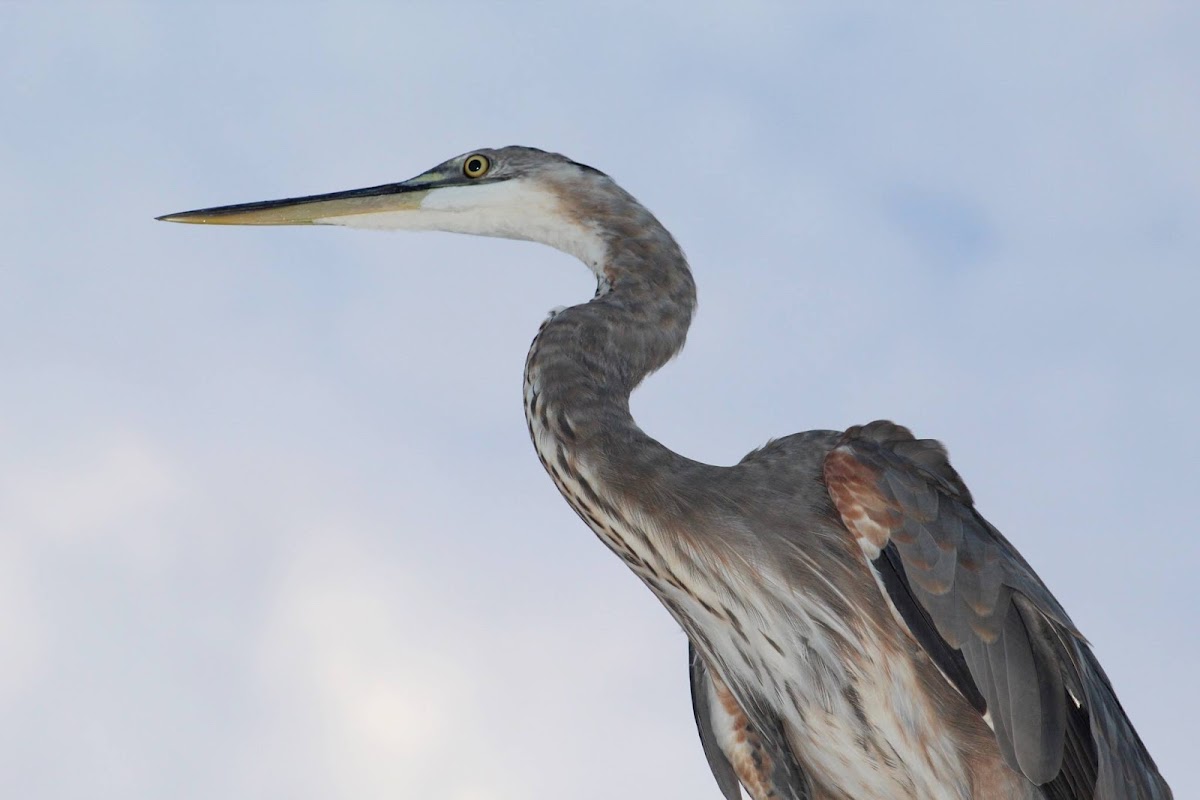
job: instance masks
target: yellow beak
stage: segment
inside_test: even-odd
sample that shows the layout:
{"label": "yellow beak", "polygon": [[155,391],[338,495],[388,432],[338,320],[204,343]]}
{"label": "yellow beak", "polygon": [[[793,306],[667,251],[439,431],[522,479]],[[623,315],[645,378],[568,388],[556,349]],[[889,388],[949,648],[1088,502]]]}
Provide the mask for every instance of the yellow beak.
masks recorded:
{"label": "yellow beak", "polygon": [[336,224],[336,218],[341,217],[393,212],[418,209],[430,189],[428,176],[419,182],[413,181],[310,196],[215,207],[164,215],[156,218],[163,221],[202,224],[245,225],[283,225]]}

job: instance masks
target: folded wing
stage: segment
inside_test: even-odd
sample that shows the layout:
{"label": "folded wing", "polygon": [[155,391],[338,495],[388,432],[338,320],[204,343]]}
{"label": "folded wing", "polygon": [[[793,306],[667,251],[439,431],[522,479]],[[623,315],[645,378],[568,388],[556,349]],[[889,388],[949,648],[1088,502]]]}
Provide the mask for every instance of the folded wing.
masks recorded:
{"label": "folded wing", "polygon": [[715,779],[726,800],[741,800],[740,783],[755,800],[811,800],[812,792],[806,776],[786,746],[779,720],[764,709],[744,710],[721,679],[709,671],[703,659],[689,641],[689,671],[694,715],[704,751]]}
{"label": "folded wing", "polygon": [[989,721],[1006,762],[1042,788],[1050,800],[1160,800],[1172,796],[1116,698],[1107,678],[1065,611],[1014,547],[974,509],[972,498],[937,441],[915,439],[908,430],[884,420],[848,429],[826,458],[824,470],[828,491],[847,529],[857,539],[891,602],[917,641],[961,694]]}

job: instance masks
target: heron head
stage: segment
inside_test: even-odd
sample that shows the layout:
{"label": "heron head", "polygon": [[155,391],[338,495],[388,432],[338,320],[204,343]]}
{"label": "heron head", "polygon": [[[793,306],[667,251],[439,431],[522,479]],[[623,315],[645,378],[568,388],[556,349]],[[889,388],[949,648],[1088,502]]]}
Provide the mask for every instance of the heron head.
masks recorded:
{"label": "heron head", "polygon": [[250,225],[301,225],[316,224],[387,230],[432,230],[536,241],[570,253],[596,270],[604,255],[604,238],[583,199],[600,199],[612,193],[624,194],[605,174],[560,155],[532,148],[511,146],[499,149],[479,149],[451,159],[407,181],[333,193],[201,209],[162,216],[159,220],[205,224]]}

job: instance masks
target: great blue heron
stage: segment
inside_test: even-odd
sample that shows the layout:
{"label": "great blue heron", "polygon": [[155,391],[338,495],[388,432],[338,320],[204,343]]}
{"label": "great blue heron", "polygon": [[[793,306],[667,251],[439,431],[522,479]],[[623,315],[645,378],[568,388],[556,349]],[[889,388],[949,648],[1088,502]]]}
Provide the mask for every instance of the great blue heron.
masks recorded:
{"label": "great blue heron", "polygon": [[571,507],[655,594],[687,634],[693,707],[704,752],[726,800],[740,798],[739,783],[755,800],[1037,798],[1064,800],[1172,797],[1096,659],[1062,607],[1014,547],[980,515],[941,445],[885,420],[837,431],[810,431],[772,441],[731,467],[710,466],[678,455],[644,433],[630,416],[629,394],[682,348],[695,306],[694,278],[676,241],[654,216],[605,174],[557,154],[526,147],[474,150],[405,182],[336,193],[199,210],[161,217],[176,222],[255,225],[329,224],[365,228],[450,231],[541,242],[580,258],[597,276],[593,300],[554,313],[543,323],[529,351],[524,378],[525,414],[538,457]]}

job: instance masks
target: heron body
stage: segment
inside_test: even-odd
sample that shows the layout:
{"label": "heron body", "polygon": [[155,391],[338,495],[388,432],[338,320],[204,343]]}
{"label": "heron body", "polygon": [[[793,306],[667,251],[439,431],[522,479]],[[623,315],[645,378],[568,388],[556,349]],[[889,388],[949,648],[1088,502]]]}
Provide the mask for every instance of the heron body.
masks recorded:
{"label": "heron body", "polygon": [[164,219],[229,224],[325,224],[419,230],[435,229],[540,241],[578,257],[596,274],[598,291],[592,301],[551,314],[534,338],[525,367],[523,405],[538,458],[572,508],[654,593],[687,634],[693,705],[702,745],[721,791],[730,800],[745,790],[754,800],[1039,798],[1065,800],[1172,797],[1085,641],[1050,592],[1007,540],[981,517],[941,446],[885,421],[843,431],[812,431],[775,440],[730,468],[703,464],[674,453],[639,429],[629,412],[629,394],[682,348],[695,306],[695,284],[681,249],[657,219],[606,175],[561,156],[530,148],[512,147],[467,153],[407,182],[327,195],[185,212]]}

